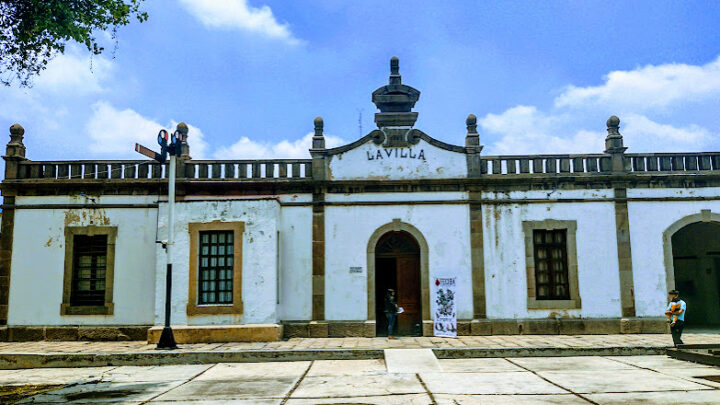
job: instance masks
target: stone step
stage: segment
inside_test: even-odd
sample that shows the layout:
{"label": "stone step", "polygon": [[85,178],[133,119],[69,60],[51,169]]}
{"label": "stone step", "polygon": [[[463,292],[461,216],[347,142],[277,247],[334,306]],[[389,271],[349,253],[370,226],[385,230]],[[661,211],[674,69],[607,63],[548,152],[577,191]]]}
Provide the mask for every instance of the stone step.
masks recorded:
{"label": "stone step", "polygon": [[442,369],[435,355],[431,349],[385,349],[384,352],[386,366],[388,373],[403,373],[412,374],[424,372],[442,372]]}

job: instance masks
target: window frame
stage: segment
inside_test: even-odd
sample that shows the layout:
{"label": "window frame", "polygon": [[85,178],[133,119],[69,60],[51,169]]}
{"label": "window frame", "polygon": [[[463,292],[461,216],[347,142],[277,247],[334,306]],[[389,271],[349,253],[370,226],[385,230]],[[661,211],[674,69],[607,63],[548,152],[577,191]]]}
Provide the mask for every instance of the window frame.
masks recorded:
{"label": "window frame", "polygon": [[[235,270],[234,261],[235,232],[227,230],[206,230],[204,231],[199,231],[199,236],[208,235],[210,240],[207,242],[199,241],[199,246],[202,251],[203,246],[208,246],[208,254],[199,253],[198,276],[198,305],[230,305],[234,300],[232,294],[237,287],[234,284],[234,274]],[[215,271],[216,273],[220,271],[227,271],[229,266],[230,267],[231,277],[220,278],[220,274],[216,274],[214,279],[203,278],[203,271]],[[232,253],[225,252],[221,255],[218,253],[214,255],[211,253],[213,245],[219,248],[222,243],[223,249],[232,245]],[[204,293],[215,293],[215,302],[202,302]],[[203,283],[216,282],[215,290],[203,290]],[[222,258],[224,264],[222,269],[219,269],[220,265],[211,266],[212,259],[213,257],[219,260]],[[230,281],[231,286],[229,290],[227,288],[220,290],[220,283]],[[221,302],[220,297],[229,292],[229,302]],[[204,257],[209,261],[207,266],[203,267],[201,263]],[[230,258],[231,256],[234,263],[230,266],[224,261]],[[232,242],[227,241],[224,237],[232,235]],[[214,243],[212,241],[212,235],[216,235],[218,240]],[[223,242],[220,242],[220,235],[224,235]]]}
{"label": "window frame", "polygon": [[[117,226],[92,226],[67,226],[65,229],[65,256],[64,267],[63,298],[60,309],[60,315],[64,316],[75,315],[114,315],[114,310],[113,297],[115,254],[115,249],[117,237]],[[106,265],[105,274],[105,289],[104,304],[95,306],[83,306],[71,305],[71,299],[74,271],[74,240],[76,235],[89,236],[107,235]]]}
{"label": "window frame", "polygon": [[[576,241],[577,221],[571,220],[557,220],[549,219],[541,221],[523,221],[522,225],[524,234],[525,244],[526,273],[527,285],[527,308],[532,310],[553,309],[581,309],[581,300],[579,292],[578,281],[577,242]],[[534,230],[545,230],[549,231],[560,230],[566,230],[566,257],[569,292],[569,299],[555,300],[537,299],[536,292],[535,251],[534,236]]]}
{"label": "window frame", "polygon": [[[548,280],[546,284],[549,290],[548,298],[542,298],[542,300],[566,300],[570,299],[569,283],[569,275],[567,255],[567,229],[555,229],[551,230],[545,229],[533,229],[533,242],[535,255],[536,297],[537,301],[541,299],[537,291],[538,287],[538,270],[537,266],[539,262],[544,260],[547,266]],[[554,277],[557,273],[552,267],[558,262],[561,266],[561,270],[565,279],[565,283],[555,283]],[[553,297],[555,293],[554,289],[559,285],[563,285],[566,287],[564,297]],[[552,257],[552,251],[555,249],[560,249],[562,256],[559,258]],[[538,258],[537,255],[540,249],[545,249],[547,256],[543,259]],[[560,242],[556,242],[556,235],[561,235]],[[542,242],[537,241],[537,235],[541,235]],[[550,234],[551,242],[547,242],[548,235]]]}
{"label": "window frame", "polygon": [[[242,292],[242,251],[244,228],[244,222],[228,222],[214,221],[207,223],[188,223],[188,229],[190,241],[189,246],[189,272],[188,299],[186,310],[187,316],[214,315],[230,314],[241,315],[243,311]],[[200,256],[199,252],[200,246],[199,236],[202,231],[233,231],[233,279],[232,304],[199,304],[200,279],[199,274],[200,269],[199,262]]]}

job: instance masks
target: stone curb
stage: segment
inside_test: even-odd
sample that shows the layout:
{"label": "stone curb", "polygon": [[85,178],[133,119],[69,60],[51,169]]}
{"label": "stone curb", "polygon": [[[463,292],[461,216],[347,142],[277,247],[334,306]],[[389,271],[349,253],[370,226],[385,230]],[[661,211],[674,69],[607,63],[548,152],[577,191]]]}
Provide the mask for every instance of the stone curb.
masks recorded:
{"label": "stone curb", "polygon": [[549,347],[514,347],[492,348],[434,348],[433,351],[438,359],[483,358],[518,357],[559,357],[582,356],[623,356],[646,355],[665,355],[669,347],[654,346],[644,347],[635,347],[620,346],[616,347],[575,347],[571,348]]}
{"label": "stone curb", "polygon": [[[323,360],[355,360],[384,358],[384,349],[325,349],[277,350],[211,351],[172,352],[168,351],[123,353],[34,353],[0,354],[0,369],[17,369],[65,367],[143,366],[226,363],[296,361]],[[489,348],[431,348],[438,359],[510,357],[553,357],[615,355],[619,356],[642,355],[665,355],[668,347],[577,347],[573,348],[541,347],[532,348],[524,347]]]}

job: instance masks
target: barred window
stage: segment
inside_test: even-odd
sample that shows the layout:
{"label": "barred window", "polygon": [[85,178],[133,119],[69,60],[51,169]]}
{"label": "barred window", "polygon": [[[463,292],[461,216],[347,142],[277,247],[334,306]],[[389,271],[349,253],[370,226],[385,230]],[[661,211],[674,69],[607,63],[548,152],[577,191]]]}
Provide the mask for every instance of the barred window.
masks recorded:
{"label": "barred window", "polygon": [[568,276],[567,243],[567,229],[553,230],[539,230],[535,229],[533,233],[535,268],[536,300],[566,300],[570,299],[570,292]]}
{"label": "barred window", "polygon": [[107,263],[108,235],[97,235],[93,236],[83,235],[74,235],[73,244],[73,268],[70,301],[70,306],[101,306],[105,304],[106,275]]}
{"label": "barred window", "polygon": [[199,304],[233,304],[234,241],[234,231],[200,231],[199,236],[200,241],[199,248]]}

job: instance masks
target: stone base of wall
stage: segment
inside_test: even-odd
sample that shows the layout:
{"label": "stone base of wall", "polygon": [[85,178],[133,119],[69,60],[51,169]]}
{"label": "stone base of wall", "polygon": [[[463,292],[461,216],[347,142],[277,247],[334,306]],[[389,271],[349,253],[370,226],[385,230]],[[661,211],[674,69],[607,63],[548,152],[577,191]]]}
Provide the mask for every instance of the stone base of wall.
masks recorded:
{"label": "stone base of wall", "polygon": [[[199,343],[247,342],[261,342],[278,341],[282,339],[283,333],[283,325],[273,324],[248,324],[244,325],[222,325],[200,326],[172,326],[175,339],[178,344]],[[147,331],[147,341],[152,344],[157,343],[163,330],[163,326],[154,326]]]}
{"label": "stone base of wall", "polygon": [[296,338],[337,337],[376,337],[376,322],[373,320],[369,321],[293,321],[283,322],[285,339]]}
{"label": "stone base of wall", "polygon": [[31,341],[120,341],[143,340],[147,340],[147,332],[150,326],[8,326],[4,327],[0,327],[0,341],[20,342]]}
{"label": "stone base of wall", "polygon": [[[487,319],[459,320],[457,333],[461,336],[500,335],[558,335],[601,334],[644,334],[669,333],[669,326],[665,318],[627,318],[593,319],[562,318],[558,319]],[[293,321],[283,323],[285,329],[284,338],[349,337],[376,337],[375,321]],[[426,319],[423,323],[423,336],[433,336],[433,322]]]}
{"label": "stone base of wall", "polygon": [[469,335],[553,335],[557,334],[566,335],[591,334],[644,334],[669,333],[669,325],[664,318],[611,318],[607,319],[593,318],[586,319],[574,318],[561,318],[557,319],[513,319],[509,320],[491,319],[478,319],[470,321],[458,321],[458,335],[464,335],[467,328],[464,324],[468,322],[470,329]]}

